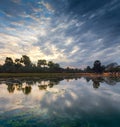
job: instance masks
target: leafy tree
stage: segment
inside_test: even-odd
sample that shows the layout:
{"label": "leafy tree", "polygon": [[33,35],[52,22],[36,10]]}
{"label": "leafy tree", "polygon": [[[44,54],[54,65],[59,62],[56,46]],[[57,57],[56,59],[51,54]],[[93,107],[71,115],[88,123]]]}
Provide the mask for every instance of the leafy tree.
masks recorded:
{"label": "leafy tree", "polygon": [[90,66],[87,66],[84,70],[84,71],[90,73],[88,72],[92,72],[92,68],[91,70]]}
{"label": "leafy tree", "polygon": [[5,72],[14,72],[15,70],[14,62],[13,61],[11,57],[6,57],[5,62],[2,68],[4,71]]}
{"label": "leafy tree", "polygon": [[11,57],[6,57],[5,61],[5,65],[10,66],[14,65],[13,64],[13,61]]}
{"label": "leafy tree", "polygon": [[47,64],[46,60],[38,60],[37,65],[37,67],[41,67],[44,66],[44,68],[46,64],[47,66]]}
{"label": "leafy tree", "polygon": [[50,62],[49,60],[48,65],[50,72],[60,72],[61,70],[60,65],[57,63],[53,63],[51,60]]}
{"label": "leafy tree", "polygon": [[53,68],[56,69],[60,68],[60,65],[58,63],[54,63],[51,61],[49,61],[48,64],[49,68]]}
{"label": "leafy tree", "polygon": [[22,67],[21,60],[21,59],[16,58],[15,61],[15,66],[17,69],[21,67]]}
{"label": "leafy tree", "polygon": [[21,64],[21,60],[17,58],[15,60],[16,65],[17,64]]}
{"label": "leafy tree", "polygon": [[58,63],[55,63],[54,65],[54,69],[55,67],[56,69],[61,67],[60,66]]}
{"label": "leafy tree", "polygon": [[117,63],[112,63],[108,64],[105,68],[105,70],[109,72],[113,72],[117,70],[116,67],[117,69],[118,65]]}
{"label": "leafy tree", "polygon": [[54,63],[51,61],[49,61],[48,64],[49,68],[53,68],[54,67]]}
{"label": "leafy tree", "polygon": [[97,73],[102,73],[104,70],[103,66],[101,66],[101,62],[98,60],[97,59],[94,63],[93,67],[93,71]]}
{"label": "leafy tree", "polygon": [[22,55],[21,62],[27,67],[31,66],[32,64],[30,58],[26,55]]}

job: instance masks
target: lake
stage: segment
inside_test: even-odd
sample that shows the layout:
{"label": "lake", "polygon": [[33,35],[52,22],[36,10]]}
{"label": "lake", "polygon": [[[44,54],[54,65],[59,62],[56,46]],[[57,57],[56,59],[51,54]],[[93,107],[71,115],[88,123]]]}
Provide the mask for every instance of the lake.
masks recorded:
{"label": "lake", "polygon": [[85,77],[69,79],[70,78],[64,79],[65,78],[41,79],[36,77],[32,78],[0,78],[0,127],[120,127],[120,78],[116,77],[112,78],[113,77]]}

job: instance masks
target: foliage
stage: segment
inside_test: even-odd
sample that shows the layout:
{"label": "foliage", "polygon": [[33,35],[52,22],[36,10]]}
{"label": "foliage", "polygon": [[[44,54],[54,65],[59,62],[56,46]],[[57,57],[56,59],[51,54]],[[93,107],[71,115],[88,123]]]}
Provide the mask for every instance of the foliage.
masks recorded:
{"label": "foliage", "polygon": [[29,67],[27,66],[31,66],[31,61],[29,57],[25,55],[22,55],[21,62],[22,64],[23,62],[24,66]]}
{"label": "foliage", "polygon": [[37,65],[37,67],[43,67],[41,66],[45,67],[46,64],[47,66],[47,64],[46,60],[38,60]]}
{"label": "foliage", "polygon": [[101,62],[98,60],[97,59],[94,63],[93,67],[93,71],[97,73],[103,73],[104,69],[104,68],[105,67],[101,66]]}
{"label": "foliage", "polygon": [[120,72],[120,67],[117,63],[113,63],[109,64],[106,66],[102,65],[100,60],[96,60],[93,64],[93,67],[88,66],[83,70],[76,68],[72,68],[68,67],[64,68],[60,67],[61,66],[57,63],[52,62],[54,61],[47,61],[44,59],[40,59],[37,61],[37,65],[32,63],[29,57],[30,56],[24,55],[23,54],[21,58],[17,58],[14,60],[10,57],[6,57],[3,65],[0,65],[0,72],[5,73],[95,73],[112,72]]}

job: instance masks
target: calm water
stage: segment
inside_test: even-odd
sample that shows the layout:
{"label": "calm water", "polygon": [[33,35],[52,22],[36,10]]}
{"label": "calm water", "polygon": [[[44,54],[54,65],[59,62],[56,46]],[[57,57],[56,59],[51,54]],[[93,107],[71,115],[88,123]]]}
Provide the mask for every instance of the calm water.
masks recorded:
{"label": "calm water", "polygon": [[0,127],[120,127],[120,78],[88,78],[90,77],[85,78],[83,77],[78,79],[59,79],[43,80],[39,78],[16,78],[0,79]]}

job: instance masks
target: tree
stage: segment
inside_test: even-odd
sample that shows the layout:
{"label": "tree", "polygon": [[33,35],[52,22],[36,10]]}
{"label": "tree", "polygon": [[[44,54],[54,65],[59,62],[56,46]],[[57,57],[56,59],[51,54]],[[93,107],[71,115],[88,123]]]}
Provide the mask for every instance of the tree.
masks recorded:
{"label": "tree", "polygon": [[5,64],[3,65],[12,66],[13,65],[13,61],[11,57],[6,57],[5,62]]}
{"label": "tree", "polygon": [[32,64],[30,58],[26,55],[22,55],[21,62],[27,67],[31,66]]}
{"label": "tree", "polygon": [[53,68],[54,64],[52,61],[49,61],[48,64],[49,68]]}
{"label": "tree", "polygon": [[91,73],[91,69],[90,66],[87,66],[84,70],[84,71],[89,73],[90,71]]}
{"label": "tree", "polygon": [[54,66],[54,68],[58,69],[59,67],[60,69],[60,65],[57,63],[55,63]]}
{"label": "tree", "polygon": [[22,67],[21,60],[21,59],[16,58],[15,61],[15,66],[17,69],[21,67]]}
{"label": "tree", "polygon": [[104,70],[103,66],[101,66],[101,62],[98,60],[97,59],[94,63],[93,67],[93,71],[97,73],[102,73]]}
{"label": "tree", "polygon": [[44,66],[44,68],[46,64],[47,66],[47,64],[46,60],[38,60],[37,65],[37,67],[41,67]]}
{"label": "tree", "polygon": [[118,64],[114,62],[115,63],[111,63],[106,66],[105,70],[111,72],[113,72],[117,70],[116,68],[118,67]]}
{"label": "tree", "polygon": [[54,63],[51,61],[48,62],[49,70],[52,72],[60,72],[61,70],[60,65],[58,63]]}
{"label": "tree", "polygon": [[6,57],[5,62],[3,66],[3,70],[6,72],[14,72],[15,70],[14,62],[13,61],[11,57]]}
{"label": "tree", "polygon": [[20,64],[21,62],[21,60],[17,58],[16,57],[15,62],[16,64]]}

